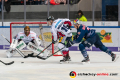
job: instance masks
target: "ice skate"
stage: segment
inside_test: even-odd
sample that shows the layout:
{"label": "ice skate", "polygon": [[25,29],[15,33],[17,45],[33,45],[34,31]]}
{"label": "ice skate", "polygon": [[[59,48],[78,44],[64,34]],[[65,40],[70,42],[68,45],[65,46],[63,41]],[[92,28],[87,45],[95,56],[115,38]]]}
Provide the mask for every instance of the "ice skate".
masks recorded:
{"label": "ice skate", "polygon": [[116,56],[118,55],[112,53],[111,58],[112,56],[112,61],[115,62],[119,57],[120,56]]}
{"label": "ice skate", "polygon": [[65,63],[63,62],[69,63],[69,61],[71,61],[70,57],[68,56],[65,57],[64,56],[62,60],[60,60],[60,64]]}
{"label": "ice skate", "polygon": [[89,57],[84,58],[81,62],[83,63],[81,64],[89,63],[90,65],[90,61]]}

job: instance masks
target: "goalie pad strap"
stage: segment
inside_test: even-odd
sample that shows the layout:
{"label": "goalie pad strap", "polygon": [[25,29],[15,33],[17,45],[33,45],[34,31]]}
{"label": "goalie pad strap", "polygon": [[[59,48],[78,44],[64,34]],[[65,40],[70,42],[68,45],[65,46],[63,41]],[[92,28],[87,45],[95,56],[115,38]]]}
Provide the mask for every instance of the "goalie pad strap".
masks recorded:
{"label": "goalie pad strap", "polygon": [[18,40],[14,39],[12,39],[12,44],[11,42],[10,48],[15,49],[18,44]]}

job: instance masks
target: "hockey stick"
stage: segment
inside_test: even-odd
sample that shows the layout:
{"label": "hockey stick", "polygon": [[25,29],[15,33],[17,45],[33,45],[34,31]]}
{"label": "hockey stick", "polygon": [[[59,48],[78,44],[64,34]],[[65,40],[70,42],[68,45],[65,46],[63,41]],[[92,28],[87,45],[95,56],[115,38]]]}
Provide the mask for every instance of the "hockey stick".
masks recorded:
{"label": "hockey stick", "polygon": [[43,35],[43,31],[42,24],[40,24],[39,27],[42,40],[44,48],[45,46],[46,48],[45,40]]}
{"label": "hockey stick", "polygon": [[[25,56],[19,49],[15,48],[16,51],[24,58],[25,58]],[[2,37],[5,38],[10,44],[10,42],[6,37],[1,34]]]}
{"label": "hockey stick", "polygon": [[66,46],[62,48],[55,52],[49,56],[46,57],[48,58],[42,58],[44,57],[37,56],[37,58],[39,58],[43,60],[45,60],[52,56],[63,49],[67,47]]}
{"label": "hockey stick", "polygon": [[[46,57],[48,58],[42,58],[44,57],[37,56],[37,58],[44,60],[45,60],[52,56],[63,49],[67,47],[66,46],[62,48],[55,52],[49,56]],[[69,41],[71,39],[70,37]]]}
{"label": "hockey stick", "polygon": [[53,44],[52,43],[50,44],[41,52],[37,55],[37,56],[41,54],[43,52],[49,47]]}
{"label": "hockey stick", "polygon": [[9,63],[4,63],[4,62],[0,60],[0,62],[6,65],[10,65],[14,63],[14,61],[13,61]]}

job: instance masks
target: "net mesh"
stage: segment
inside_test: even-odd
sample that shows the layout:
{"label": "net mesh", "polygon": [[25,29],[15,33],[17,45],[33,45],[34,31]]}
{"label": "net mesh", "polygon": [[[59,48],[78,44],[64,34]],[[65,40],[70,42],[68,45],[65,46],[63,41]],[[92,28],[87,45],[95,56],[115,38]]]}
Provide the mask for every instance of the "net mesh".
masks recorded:
{"label": "net mesh", "polygon": [[[12,22],[10,25],[10,42],[12,42],[12,38],[16,36],[19,32],[23,32],[24,31],[24,27],[27,26],[29,26],[31,31],[35,32],[39,37],[42,41],[41,46],[45,48],[47,46],[52,43],[52,38],[51,29],[48,25],[47,27],[47,22]],[[52,45],[46,50],[48,50],[52,53],[56,52],[58,49],[57,45],[59,44],[58,43],[54,44],[52,47]],[[59,51],[56,55],[53,56],[61,56]],[[26,53],[28,50],[26,52],[26,50],[25,48]]]}

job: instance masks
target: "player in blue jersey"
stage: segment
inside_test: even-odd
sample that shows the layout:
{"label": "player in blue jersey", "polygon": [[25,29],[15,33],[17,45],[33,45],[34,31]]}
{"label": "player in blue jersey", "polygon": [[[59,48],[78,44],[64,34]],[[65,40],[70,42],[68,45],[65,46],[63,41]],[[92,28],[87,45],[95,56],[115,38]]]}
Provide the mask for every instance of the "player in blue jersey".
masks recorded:
{"label": "player in blue jersey", "polygon": [[[79,20],[77,19],[75,20],[74,21],[74,26],[77,30],[77,35],[74,36],[74,40],[72,41],[70,41],[67,43],[67,47],[71,47],[73,44],[77,43],[82,42],[80,44],[79,43],[79,48],[84,58],[85,59],[81,61],[84,62],[89,62],[90,61],[89,56],[87,53],[86,49],[85,48],[85,47],[89,47],[88,48],[94,44],[94,45],[102,51],[106,52],[106,53],[112,57],[112,61],[115,61],[117,59],[116,54],[112,53],[113,52],[104,45],[103,44],[100,39],[98,35],[95,31],[94,29],[90,29],[90,28],[84,25],[80,24]],[[82,38],[85,38],[85,40],[81,42],[81,39],[82,41]]]}

